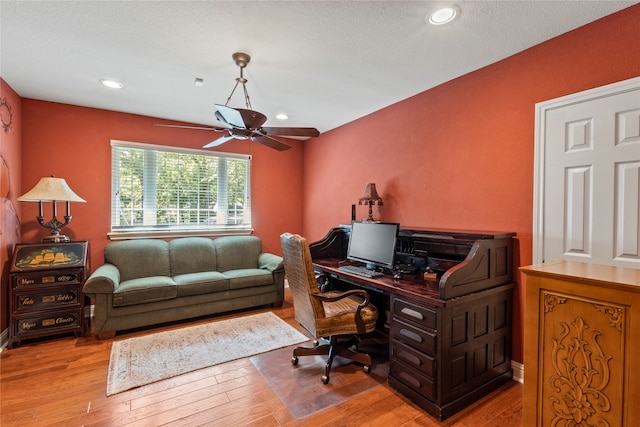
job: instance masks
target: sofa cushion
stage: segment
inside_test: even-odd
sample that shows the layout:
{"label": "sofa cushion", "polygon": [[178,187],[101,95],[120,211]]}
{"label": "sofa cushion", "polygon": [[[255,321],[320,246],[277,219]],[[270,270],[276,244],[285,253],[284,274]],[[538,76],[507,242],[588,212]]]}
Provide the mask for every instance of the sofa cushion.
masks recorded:
{"label": "sofa cushion", "polygon": [[257,236],[225,236],[213,240],[216,249],[217,261],[217,270],[221,272],[225,272],[229,270],[248,269],[253,269],[258,268],[258,258],[262,250],[262,242]]}
{"label": "sofa cushion", "polygon": [[176,298],[177,294],[177,287],[176,283],[172,278],[165,276],[154,276],[150,277],[138,278],[121,282],[120,285],[113,295],[113,306],[116,307],[140,304]]}
{"label": "sofa cushion", "polygon": [[265,270],[252,268],[254,269],[242,269],[226,271],[225,270],[224,275],[229,278],[229,286],[230,290],[253,287],[264,286],[273,284],[273,275]]}
{"label": "sofa cushion", "polygon": [[124,282],[128,280],[153,276],[170,276],[169,263],[169,254],[168,243],[162,240],[148,239],[141,239],[139,240],[130,240],[111,243],[105,246],[105,261],[116,266],[120,273],[120,280]]}
{"label": "sofa cushion", "polygon": [[168,243],[169,247],[170,265],[171,275],[174,276],[185,274],[212,271],[216,271],[216,251],[212,240],[204,237],[186,237],[172,240]]}
{"label": "sofa cushion", "polygon": [[223,292],[229,290],[229,278],[218,272],[213,271],[209,272],[203,272],[184,274],[174,276],[173,278],[177,285],[177,295],[178,297],[211,293],[218,292]]}

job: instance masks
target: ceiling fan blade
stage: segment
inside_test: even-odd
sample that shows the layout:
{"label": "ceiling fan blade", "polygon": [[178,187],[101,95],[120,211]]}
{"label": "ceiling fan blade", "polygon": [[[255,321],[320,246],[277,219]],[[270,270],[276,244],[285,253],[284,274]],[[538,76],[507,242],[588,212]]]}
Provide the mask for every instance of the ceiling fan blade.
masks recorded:
{"label": "ceiling fan blade", "polygon": [[253,137],[252,136],[252,140],[279,151],[283,151],[287,150],[291,148],[291,146],[268,136],[257,135]]}
{"label": "ceiling fan blade", "polygon": [[224,105],[214,104],[217,110],[215,114],[216,118],[223,123],[227,124],[231,127],[241,129],[246,129],[247,127],[243,119],[242,114],[238,110],[228,107]]}
{"label": "ceiling fan blade", "polygon": [[261,130],[268,135],[289,136],[299,136],[316,137],[320,134],[318,130],[314,128],[308,127],[299,128],[289,127],[265,127],[261,129]]}
{"label": "ceiling fan blade", "polygon": [[224,128],[220,128],[209,126],[198,126],[176,125],[166,124],[156,123],[151,123],[153,126],[166,127],[174,128],[189,129],[199,130],[216,131],[218,132],[228,130]]}
{"label": "ceiling fan blade", "polygon": [[232,135],[225,135],[203,146],[203,148],[207,148],[214,147],[224,144],[235,137]]}

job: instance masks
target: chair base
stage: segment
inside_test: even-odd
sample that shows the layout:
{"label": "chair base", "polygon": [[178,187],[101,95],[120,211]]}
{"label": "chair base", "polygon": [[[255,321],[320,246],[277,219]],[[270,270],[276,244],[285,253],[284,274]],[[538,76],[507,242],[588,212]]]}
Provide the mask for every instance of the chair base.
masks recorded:
{"label": "chair base", "polygon": [[322,383],[327,384],[330,378],[330,372],[334,358],[338,356],[354,361],[363,365],[364,372],[369,373],[371,370],[372,360],[370,355],[352,350],[356,346],[358,342],[356,338],[349,340],[344,343],[338,343],[337,336],[331,336],[328,344],[320,344],[315,340],[316,345],[312,348],[302,347],[297,347],[293,349],[292,364],[298,365],[298,356],[327,355],[328,357],[325,367],[325,372],[322,378]]}

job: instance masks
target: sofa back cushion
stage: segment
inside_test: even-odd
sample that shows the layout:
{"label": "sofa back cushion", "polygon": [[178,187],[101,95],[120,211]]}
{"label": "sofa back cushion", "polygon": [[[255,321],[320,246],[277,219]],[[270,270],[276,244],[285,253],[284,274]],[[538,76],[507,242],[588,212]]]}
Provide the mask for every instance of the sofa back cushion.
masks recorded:
{"label": "sofa back cushion", "polygon": [[204,237],[187,237],[183,238],[179,238],[169,241],[170,268],[172,276],[211,271],[216,271],[216,250],[212,240]]}
{"label": "sofa back cushion", "polygon": [[262,242],[257,236],[225,236],[212,240],[216,249],[218,271],[223,272],[231,270],[254,268],[258,268],[258,258],[262,250]]}
{"label": "sofa back cushion", "polygon": [[110,263],[116,266],[120,273],[120,280],[123,281],[144,277],[155,276],[170,276],[169,250],[168,243],[162,240],[148,239],[141,239],[139,240],[130,240],[111,243],[105,246],[105,262]]}

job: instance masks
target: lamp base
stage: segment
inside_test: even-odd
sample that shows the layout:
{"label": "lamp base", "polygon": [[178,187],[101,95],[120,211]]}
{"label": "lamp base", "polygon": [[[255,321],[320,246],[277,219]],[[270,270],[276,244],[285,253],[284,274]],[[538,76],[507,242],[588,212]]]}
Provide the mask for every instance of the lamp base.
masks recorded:
{"label": "lamp base", "polygon": [[70,241],[69,237],[65,235],[50,235],[46,237],[44,237],[41,241],[41,242],[46,243],[51,243],[68,242]]}

